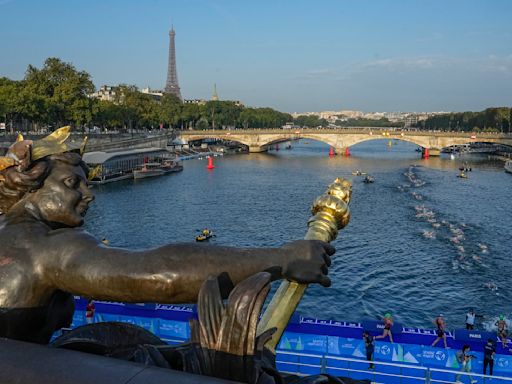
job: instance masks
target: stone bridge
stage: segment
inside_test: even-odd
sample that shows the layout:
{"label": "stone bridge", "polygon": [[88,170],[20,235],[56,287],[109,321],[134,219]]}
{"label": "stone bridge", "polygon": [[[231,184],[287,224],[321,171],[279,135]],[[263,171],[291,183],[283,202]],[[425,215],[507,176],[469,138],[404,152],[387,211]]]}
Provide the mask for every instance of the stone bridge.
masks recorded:
{"label": "stone bridge", "polygon": [[348,148],[361,142],[380,139],[395,139],[410,142],[425,149],[427,154],[434,155],[439,155],[441,149],[449,146],[480,142],[489,143],[497,143],[512,146],[512,134],[488,133],[450,132],[416,131],[393,130],[388,128],[368,128],[320,129],[251,129],[188,131],[176,131],[177,136],[187,142],[205,139],[220,139],[234,141],[248,146],[250,152],[264,152],[274,144],[291,140],[304,139],[310,139],[326,143],[335,149],[337,153],[346,153]]}

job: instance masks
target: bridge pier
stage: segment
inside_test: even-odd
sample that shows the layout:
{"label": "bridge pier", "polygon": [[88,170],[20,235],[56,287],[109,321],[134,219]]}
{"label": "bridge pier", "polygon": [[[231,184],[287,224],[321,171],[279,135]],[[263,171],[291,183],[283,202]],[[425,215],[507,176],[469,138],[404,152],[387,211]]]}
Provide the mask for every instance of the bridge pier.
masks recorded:
{"label": "bridge pier", "polygon": [[335,147],[335,153],[346,157],[351,156],[351,154],[349,148],[350,147],[345,146],[343,147]]}
{"label": "bridge pier", "polygon": [[269,151],[267,146],[253,146],[249,145],[249,153],[260,153]]}
{"label": "bridge pier", "polygon": [[422,150],[422,158],[427,159],[432,156],[440,156],[441,151],[437,148],[430,148],[424,147]]}

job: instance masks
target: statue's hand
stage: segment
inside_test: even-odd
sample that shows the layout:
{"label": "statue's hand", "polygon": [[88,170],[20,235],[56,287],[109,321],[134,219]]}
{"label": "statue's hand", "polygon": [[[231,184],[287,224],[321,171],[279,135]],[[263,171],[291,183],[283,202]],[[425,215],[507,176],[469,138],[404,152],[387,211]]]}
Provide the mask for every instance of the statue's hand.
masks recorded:
{"label": "statue's hand", "polygon": [[331,281],[327,276],[328,272],[328,268],[331,264],[330,256],[335,253],[335,249],[328,243],[317,240],[299,240],[287,244],[281,248],[286,251],[285,260],[282,269],[283,278],[305,284],[314,283],[318,283],[326,287],[331,286]]}

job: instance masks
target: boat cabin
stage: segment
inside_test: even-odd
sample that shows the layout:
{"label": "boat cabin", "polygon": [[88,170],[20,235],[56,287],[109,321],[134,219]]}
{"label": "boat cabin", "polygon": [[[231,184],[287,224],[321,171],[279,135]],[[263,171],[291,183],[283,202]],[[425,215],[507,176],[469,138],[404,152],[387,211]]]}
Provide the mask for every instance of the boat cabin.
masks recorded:
{"label": "boat cabin", "polygon": [[88,152],[83,155],[83,160],[91,169],[92,178],[89,182],[92,184],[102,184],[127,179],[132,179],[134,169],[140,168],[146,163],[156,163],[161,164],[166,161],[174,159],[174,155],[165,149],[159,148],[142,148],[138,149],[107,151]]}

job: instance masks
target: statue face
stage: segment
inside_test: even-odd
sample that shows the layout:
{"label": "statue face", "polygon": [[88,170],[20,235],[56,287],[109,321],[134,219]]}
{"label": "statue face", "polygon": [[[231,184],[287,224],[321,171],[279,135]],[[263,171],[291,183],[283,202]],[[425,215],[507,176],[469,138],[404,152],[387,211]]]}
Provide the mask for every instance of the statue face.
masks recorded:
{"label": "statue face", "polygon": [[76,227],[83,224],[85,215],[89,204],[94,198],[90,190],[87,186],[87,180],[84,170],[79,166],[75,166],[59,161],[54,161],[51,172],[46,179],[42,188],[41,188],[29,195],[27,207],[35,216],[51,225],[53,228],[66,227]]}

